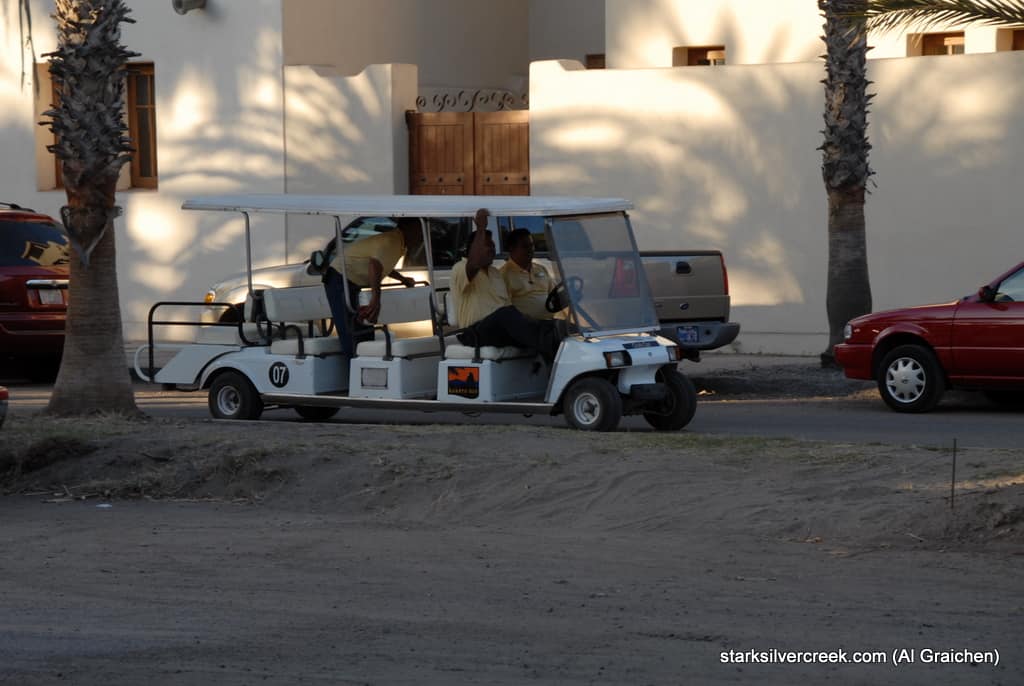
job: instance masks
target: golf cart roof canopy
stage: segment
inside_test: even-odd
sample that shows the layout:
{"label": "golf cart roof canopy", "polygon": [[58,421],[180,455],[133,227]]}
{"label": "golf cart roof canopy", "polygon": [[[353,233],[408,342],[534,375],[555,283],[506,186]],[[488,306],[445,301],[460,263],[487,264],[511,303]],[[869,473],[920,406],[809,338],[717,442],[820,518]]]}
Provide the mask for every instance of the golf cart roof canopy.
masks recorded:
{"label": "golf cart roof canopy", "polygon": [[213,195],[188,199],[182,204],[182,209],[195,210],[277,213],[337,216],[388,216],[431,217],[474,216],[479,208],[486,207],[493,216],[557,216],[617,212],[632,209],[632,203],[620,198],[573,197],[565,196],[472,196],[390,195],[336,195],[240,194],[236,195]]}

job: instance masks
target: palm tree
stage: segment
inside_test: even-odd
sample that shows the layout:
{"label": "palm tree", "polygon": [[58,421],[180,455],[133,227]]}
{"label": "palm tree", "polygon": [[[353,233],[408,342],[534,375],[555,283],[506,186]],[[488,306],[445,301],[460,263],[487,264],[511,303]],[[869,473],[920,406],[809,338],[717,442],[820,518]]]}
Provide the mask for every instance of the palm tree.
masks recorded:
{"label": "palm tree", "polygon": [[867,94],[866,59],[867,46],[864,19],[853,15],[864,10],[867,0],[818,0],[818,6],[825,19],[824,30],[826,77],[823,81],[825,88],[824,134],[822,172],[828,198],[828,240],[829,252],[826,303],[829,326],[828,348],[821,356],[822,366],[834,366],[833,346],[842,341],[845,324],[854,317],[870,312],[872,303],[867,261],[864,207],[867,181],[873,173],[868,163],[867,113],[871,95]]}
{"label": "palm tree", "polygon": [[[58,35],[57,51],[49,55],[50,70],[60,101],[44,114],[57,142],[48,148],[59,159],[68,203],[60,212],[77,259],[71,260],[69,298],[63,361],[46,411],[67,416],[105,411],[138,414],[125,358],[116,272],[113,220],[121,211],[115,204],[115,187],[122,166],[130,160],[130,145],[122,115],[125,89],[123,65],[134,54],[120,44],[120,23],[132,21],[122,0],[55,0],[55,18]],[[27,7],[28,0],[19,0]]]}
{"label": "palm tree", "polygon": [[868,0],[867,6],[860,16],[866,18],[869,30],[888,31],[918,27],[929,27],[938,24],[964,24],[977,23],[987,25],[1024,25],[1024,3],[1020,0]]}

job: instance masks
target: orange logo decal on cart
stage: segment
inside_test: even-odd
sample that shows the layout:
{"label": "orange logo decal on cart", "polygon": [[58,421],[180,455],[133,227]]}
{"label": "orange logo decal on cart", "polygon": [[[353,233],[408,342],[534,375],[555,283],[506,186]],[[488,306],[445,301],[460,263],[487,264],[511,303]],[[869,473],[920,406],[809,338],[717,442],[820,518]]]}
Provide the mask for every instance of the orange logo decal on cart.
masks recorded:
{"label": "orange logo decal on cart", "polygon": [[475,398],[479,396],[479,367],[450,367],[448,370],[448,391],[449,395],[456,395],[469,398]]}

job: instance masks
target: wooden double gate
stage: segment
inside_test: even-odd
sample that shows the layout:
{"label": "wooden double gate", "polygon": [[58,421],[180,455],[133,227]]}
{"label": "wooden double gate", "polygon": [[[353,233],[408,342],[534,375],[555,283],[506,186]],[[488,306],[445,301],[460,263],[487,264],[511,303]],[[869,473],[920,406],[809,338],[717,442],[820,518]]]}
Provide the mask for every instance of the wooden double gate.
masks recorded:
{"label": "wooden double gate", "polygon": [[492,112],[469,112],[407,113],[410,147],[410,194],[509,195],[530,195],[529,158],[529,112],[524,110]]}

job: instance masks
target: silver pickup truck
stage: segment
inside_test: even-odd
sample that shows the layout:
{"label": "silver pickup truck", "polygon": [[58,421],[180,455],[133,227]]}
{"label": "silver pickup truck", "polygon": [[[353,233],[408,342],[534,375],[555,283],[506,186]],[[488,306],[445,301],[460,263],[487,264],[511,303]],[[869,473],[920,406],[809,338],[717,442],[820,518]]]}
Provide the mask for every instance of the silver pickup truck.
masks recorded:
{"label": "silver pickup truck", "polygon": [[[739,323],[729,322],[730,306],[727,271],[721,251],[672,252],[668,251],[640,252],[661,326],[661,334],[679,343],[686,359],[699,360],[701,351],[716,349],[731,343],[739,332]],[[448,286],[446,269],[454,265],[472,229],[469,218],[454,217],[447,219],[429,219],[432,258],[438,287]],[[308,261],[256,269],[252,273],[253,289],[261,289],[311,285],[320,282],[320,276],[307,270]],[[508,257],[503,251],[504,238],[513,228],[528,228],[533,235],[537,260],[547,266],[546,240],[541,219],[530,217],[494,217],[498,246],[496,265]],[[246,273],[239,273],[228,277],[213,286],[205,295],[205,302],[240,304],[245,301],[248,289]],[[379,232],[396,228],[396,219],[387,217],[361,217],[351,222],[342,232],[342,240],[349,243]],[[399,268],[404,274],[425,279],[426,259],[422,244],[411,248]],[[237,315],[237,311],[228,311],[221,319],[225,322]]]}

